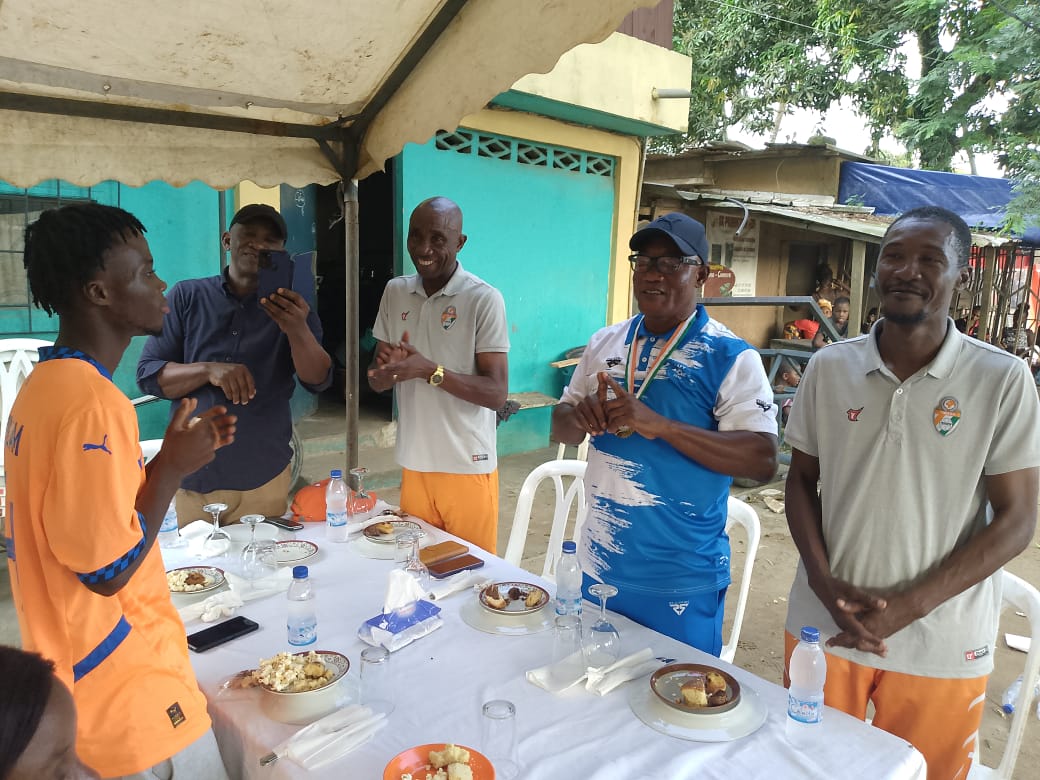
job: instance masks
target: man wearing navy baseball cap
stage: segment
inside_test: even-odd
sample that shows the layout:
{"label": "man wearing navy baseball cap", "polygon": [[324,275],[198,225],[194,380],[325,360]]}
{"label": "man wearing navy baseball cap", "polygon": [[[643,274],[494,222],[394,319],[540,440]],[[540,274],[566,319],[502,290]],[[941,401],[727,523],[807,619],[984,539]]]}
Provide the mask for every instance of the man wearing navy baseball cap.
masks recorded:
{"label": "man wearing navy baseball cap", "polygon": [[611,608],[638,622],[715,655],[720,655],[725,592],[730,582],[730,549],[725,530],[729,489],[733,476],[766,482],[776,471],[778,440],[773,393],[757,351],[707,314],[697,300],[708,274],[709,247],[703,225],[682,213],[661,216],[638,230],[630,240],[633,289],[641,314],[592,335],[571,381],[553,412],[552,439],[576,445],[591,436],[585,484],[588,509],[579,549],[586,594],[589,585],[601,581],[618,587]]}
{"label": "man wearing navy baseball cap", "polygon": [[179,282],[168,294],[169,311],[160,335],[148,338],[137,368],[138,383],[143,392],[170,399],[196,397],[200,411],[219,404],[227,406],[239,418],[236,444],[223,448],[212,462],[185,478],[175,499],[180,526],[208,516],[201,507],[214,502],[228,505],[221,522],[233,522],[245,514],[281,515],[285,512],[291,487],[292,425],[290,400],[298,378],[307,391],[320,392],[331,384],[331,359],[321,346],[321,324],[304,297],[292,289],[282,288],[265,299],[257,296],[261,252],[284,250],[287,233],[286,222],[276,209],[266,204],[248,204],[237,211],[220,241],[230,256],[230,264],[217,276]]}

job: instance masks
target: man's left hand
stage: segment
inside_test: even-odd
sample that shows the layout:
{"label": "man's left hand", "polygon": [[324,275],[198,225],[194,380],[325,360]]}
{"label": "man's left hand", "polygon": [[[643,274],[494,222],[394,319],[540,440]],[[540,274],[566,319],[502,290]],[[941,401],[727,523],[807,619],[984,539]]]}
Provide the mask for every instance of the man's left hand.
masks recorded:
{"label": "man's left hand", "polygon": [[[619,430],[628,429],[639,434],[648,439],[657,438],[657,426],[662,418],[638,399],[634,394],[626,391],[606,372],[599,372],[598,377],[599,382],[598,396],[607,418],[607,427],[609,432],[617,434]],[[615,398],[610,398],[611,393]]]}
{"label": "man's left hand", "polygon": [[[872,634],[882,639],[888,638],[921,617],[912,599],[905,593],[884,594],[885,604],[884,608],[871,608],[858,613],[857,618],[864,628]],[[853,648],[857,646],[855,637],[844,631],[829,639],[826,645]]]}
{"label": "man's left hand", "polygon": [[307,330],[307,317],[310,310],[308,303],[300,294],[292,290],[280,287],[270,298],[261,298],[260,304],[276,323],[282,332],[290,336]]}
{"label": "man's left hand", "polygon": [[377,359],[377,367],[369,370],[369,376],[381,376],[395,384],[414,379],[428,380],[430,376],[438,366],[424,356],[410,343],[408,333],[404,332],[401,342],[392,345],[386,359],[390,361],[380,366]]}

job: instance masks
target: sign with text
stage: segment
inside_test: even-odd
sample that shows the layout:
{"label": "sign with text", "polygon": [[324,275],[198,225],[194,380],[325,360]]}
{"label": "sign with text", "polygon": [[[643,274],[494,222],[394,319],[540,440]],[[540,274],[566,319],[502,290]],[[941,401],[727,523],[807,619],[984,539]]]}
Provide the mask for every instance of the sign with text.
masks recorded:
{"label": "sign with text", "polygon": [[[743,219],[741,215],[708,210],[707,216],[706,231],[712,254],[711,260],[712,272],[705,286],[705,296],[711,295],[713,278],[720,279],[715,284],[722,290],[727,282],[730,286],[730,292],[720,294],[744,297],[755,295],[758,257],[759,221],[753,217],[749,218],[740,236],[735,235]],[[716,268],[729,269],[733,278],[724,277],[721,270],[716,274]]]}

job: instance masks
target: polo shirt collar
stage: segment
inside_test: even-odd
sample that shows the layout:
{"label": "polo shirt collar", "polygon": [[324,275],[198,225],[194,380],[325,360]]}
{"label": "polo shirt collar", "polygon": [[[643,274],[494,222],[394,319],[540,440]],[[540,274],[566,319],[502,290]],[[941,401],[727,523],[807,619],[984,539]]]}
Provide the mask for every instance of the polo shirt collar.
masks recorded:
{"label": "polo shirt collar", "polygon": [[[699,302],[696,306],[694,314],[689,330],[688,337],[698,333],[703,329],[709,319],[706,310]],[[646,329],[644,316],[640,315],[635,320],[636,330],[635,334],[637,338],[645,338],[654,336],[661,340],[666,341],[673,335],[675,328],[674,328],[663,334],[652,334]],[[631,342],[632,334],[631,330],[626,340],[626,344]],[[683,324],[684,320],[675,327],[679,327]]]}
{"label": "polo shirt collar", "polygon": [[[962,338],[967,338],[958,331],[952,319],[947,316],[947,330],[941,347],[935,357],[919,374],[929,374],[937,378],[943,378],[948,377],[953,368],[960,350]],[[880,354],[878,344],[879,326],[883,319],[879,319],[871,328],[868,336],[870,351],[865,373],[870,373],[874,371],[888,371]]]}
{"label": "polo shirt collar", "polygon": [[230,285],[229,272],[229,267],[225,266],[217,278],[219,280],[221,292],[229,299],[240,302],[257,297],[257,290],[241,298],[236,295]]}
{"label": "polo shirt collar", "polygon": [[409,291],[423,296],[429,298],[440,295],[452,296],[456,294],[463,288],[469,275],[463,268],[461,261],[457,261],[457,268],[445,286],[436,292],[431,297],[427,295],[423,286],[422,277],[417,273],[411,275]]}

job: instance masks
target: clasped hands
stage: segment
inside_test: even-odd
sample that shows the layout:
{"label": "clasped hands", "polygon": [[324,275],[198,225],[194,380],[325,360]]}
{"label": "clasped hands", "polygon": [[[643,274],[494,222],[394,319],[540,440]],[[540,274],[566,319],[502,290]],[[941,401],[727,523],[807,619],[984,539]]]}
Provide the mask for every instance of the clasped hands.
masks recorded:
{"label": "clasped hands", "polygon": [[374,366],[369,369],[367,373],[371,383],[379,390],[387,389],[397,383],[414,379],[428,380],[438,366],[422,355],[409,341],[409,333],[405,331],[400,342],[393,344],[381,342],[377,349],[374,360]]}
{"label": "clasped hands", "polygon": [[845,647],[886,657],[888,650],[885,640],[920,617],[907,593],[894,592],[884,596],[833,577],[827,581],[825,594],[819,594],[841,631],[826,642],[828,647]]}
{"label": "clasped hands", "polygon": [[606,372],[599,372],[597,376],[598,382],[597,392],[586,396],[574,406],[574,418],[580,428],[592,436],[608,433],[618,434],[627,430],[637,433],[648,439],[656,438],[662,418],[638,399],[634,393],[627,392]]}

